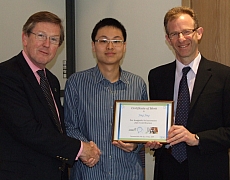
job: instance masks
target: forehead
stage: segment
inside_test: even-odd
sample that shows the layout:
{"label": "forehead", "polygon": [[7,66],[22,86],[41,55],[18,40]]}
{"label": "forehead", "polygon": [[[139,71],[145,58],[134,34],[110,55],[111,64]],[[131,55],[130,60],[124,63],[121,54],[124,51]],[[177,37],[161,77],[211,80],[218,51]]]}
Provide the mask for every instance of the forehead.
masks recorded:
{"label": "forehead", "polygon": [[190,15],[186,14],[182,14],[180,15],[176,18],[169,21],[167,25],[167,28],[169,32],[175,30],[180,29],[178,30],[185,29],[193,29],[194,27],[194,23],[195,25],[194,21]]}
{"label": "forehead", "polygon": [[56,35],[60,35],[60,26],[56,24],[47,22],[38,22],[33,29],[33,31],[40,32],[38,31],[43,32],[44,32],[48,34]]}
{"label": "forehead", "polygon": [[96,38],[104,37],[109,38],[122,38],[122,39],[124,38],[121,30],[115,27],[111,26],[106,26],[101,28],[100,28],[97,33],[96,36]]}

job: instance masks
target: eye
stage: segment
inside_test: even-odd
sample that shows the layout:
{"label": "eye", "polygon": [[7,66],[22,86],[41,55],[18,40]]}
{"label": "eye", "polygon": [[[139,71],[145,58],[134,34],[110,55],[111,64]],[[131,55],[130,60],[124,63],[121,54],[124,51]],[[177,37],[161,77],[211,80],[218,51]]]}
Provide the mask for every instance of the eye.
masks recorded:
{"label": "eye", "polygon": [[123,41],[117,40],[113,40],[113,43],[115,44],[119,44]]}
{"label": "eye", "polygon": [[107,44],[108,42],[108,40],[107,39],[103,39],[98,41],[103,44]]}
{"label": "eye", "polygon": [[46,35],[42,34],[43,33],[38,33],[37,36],[39,39],[46,39]]}
{"label": "eye", "polygon": [[57,37],[50,37],[50,40],[54,42],[59,42],[59,38]]}
{"label": "eye", "polygon": [[178,35],[178,34],[179,33],[175,32],[168,35],[171,37],[174,37]]}
{"label": "eye", "polygon": [[184,35],[187,35],[191,34],[192,31],[190,30],[185,30],[181,33]]}

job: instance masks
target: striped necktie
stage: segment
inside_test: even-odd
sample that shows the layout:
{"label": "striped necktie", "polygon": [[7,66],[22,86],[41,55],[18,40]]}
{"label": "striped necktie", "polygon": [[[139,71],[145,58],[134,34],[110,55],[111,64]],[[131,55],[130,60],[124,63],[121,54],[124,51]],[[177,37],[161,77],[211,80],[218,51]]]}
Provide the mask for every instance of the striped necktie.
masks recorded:
{"label": "striped necktie", "polygon": [[44,70],[38,70],[37,72],[40,77],[40,85],[43,92],[48,103],[50,109],[52,113],[53,117],[55,121],[55,124],[60,132],[61,133],[63,133],[57,112],[54,102],[53,96],[52,96],[48,80],[45,75]]}

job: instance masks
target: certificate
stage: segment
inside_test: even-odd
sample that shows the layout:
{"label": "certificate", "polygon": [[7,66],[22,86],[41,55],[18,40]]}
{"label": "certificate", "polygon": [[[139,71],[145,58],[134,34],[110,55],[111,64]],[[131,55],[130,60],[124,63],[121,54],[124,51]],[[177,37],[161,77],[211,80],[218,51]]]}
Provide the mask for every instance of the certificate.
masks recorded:
{"label": "certificate", "polygon": [[166,143],[167,135],[168,135],[168,131],[172,124],[173,114],[173,101],[142,101],[126,100],[122,101],[117,99],[115,102],[114,114],[113,135],[113,140],[120,140],[124,142],[134,142],[145,143],[149,141],[157,141],[162,143]]}

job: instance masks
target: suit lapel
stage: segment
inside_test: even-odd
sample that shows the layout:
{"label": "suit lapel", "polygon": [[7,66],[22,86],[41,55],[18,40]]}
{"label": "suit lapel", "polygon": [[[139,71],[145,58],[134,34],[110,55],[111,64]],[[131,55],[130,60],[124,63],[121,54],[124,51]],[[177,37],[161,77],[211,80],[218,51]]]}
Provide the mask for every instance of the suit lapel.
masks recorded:
{"label": "suit lapel", "polygon": [[60,98],[60,86],[57,80],[54,79],[52,73],[48,70],[46,70],[47,76],[50,86],[52,92],[54,97],[55,102],[57,106],[59,113],[59,115],[61,123],[62,128],[64,133],[65,133],[64,119],[63,115],[64,117],[63,112],[63,106],[61,105]]}
{"label": "suit lapel", "polygon": [[31,84],[32,87],[38,98],[42,104],[45,108],[45,109],[49,115],[55,125],[55,121],[54,119],[51,111],[46,100],[44,95],[43,94],[42,90],[33,72],[27,63],[22,54],[21,52],[18,57],[19,57],[18,60],[19,66],[22,72],[26,78],[29,84]]}
{"label": "suit lapel", "polygon": [[193,90],[191,102],[190,109],[191,110],[205,87],[212,75],[212,72],[208,62],[204,57],[202,57],[200,62],[196,77],[195,83],[194,84],[194,88]]}
{"label": "suit lapel", "polygon": [[33,88],[35,92],[43,104],[43,105],[47,103],[43,100],[45,100],[43,96],[42,91],[36,78],[34,74],[21,53],[18,60],[19,66],[21,70],[21,71],[24,75],[26,78],[28,82]]}
{"label": "suit lapel", "polygon": [[165,82],[165,95],[168,101],[169,100],[173,100],[174,94],[174,90],[175,78],[176,62],[177,61],[174,61],[168,65],[167,73],[165,78],[167,82]]}

